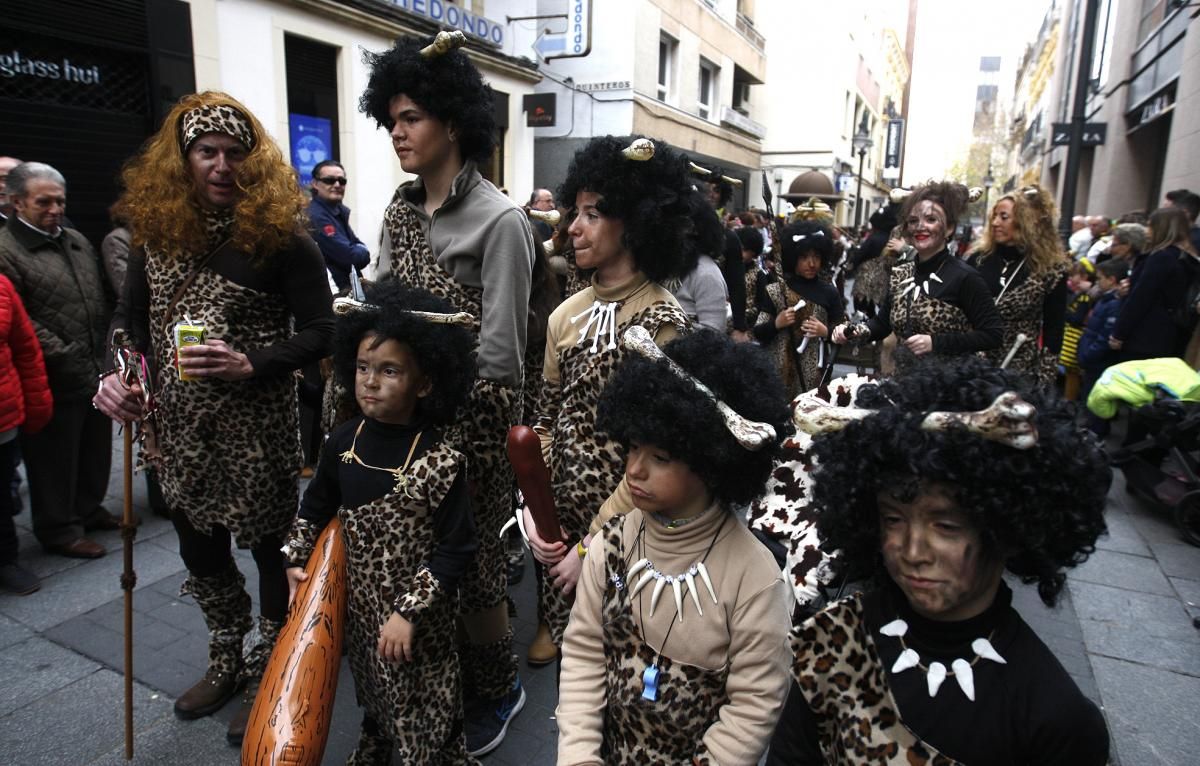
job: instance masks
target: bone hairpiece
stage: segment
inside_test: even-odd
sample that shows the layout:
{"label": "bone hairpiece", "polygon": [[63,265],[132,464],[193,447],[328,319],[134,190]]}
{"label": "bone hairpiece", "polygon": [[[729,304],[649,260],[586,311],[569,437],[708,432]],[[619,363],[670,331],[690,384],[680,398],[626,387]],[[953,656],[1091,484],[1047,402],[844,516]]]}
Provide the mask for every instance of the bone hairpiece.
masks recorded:
{"label": "bone hairpiece", "polygon": [[621,151],[625,158],[636,161],[647,161],[653,158],[655,153],[655,146],[651,140],[644,138],[640,138],[635,140],[626,148]]}
{"label": "bone hairpiece", "polygon": [[896,187],[889,192],[889,199],[891,203],[898,204],[904,201],[909,196],[912,194],[912,190]]}
{"label": "bone hairpiece", "polygon": [[432,59],[445,54],[454,49],[464,46],[467,41],[464,33],[458,29],[453,31],[440,31],[431,44],[421,49],[418,54],[427,59]]}
{"label": "bone hairpiece", "polygon": [[1020,193],[1026,198],[1032,200],[1036,199],[1039,195],[1040,191],[1038,187],[1030,185],[1022,188]]}
{"label": "bone hairpiece", "polygon": [[[435,324],[452,324],[470,326],[474,323],[474,316],[467,312],[445,313],[419,311],[415,310],[403,310],[404,313]],[[380,310],[379,306],[348,297],[338,297],[333,302],[333,310],[336,315],[343,316],[359,312],[375,312]]]}
{"label": "bone hairpiece", "polygon": [[542,246],[544,251],[547,256],[551,256],[555,254],[556,248],[555,242],[553,238],[543,241]]}
{"label": "bone hairpiece", "polygon": [[739,179],[723,175],[722,174],[721,179],[736,188],[742,187],[743,181]]}
{"label": "bone hairpiece", "polygon": [[923,419],[921,429],[928,431],[945,431],[956,425],[960,425],[983,438],[1023,450],[1037,446],[1038,436],[1035,422],[1036,412],[1034,406],[1025,401],[1015,392],[1009,391],[998,396],[988,408],[974,412],[931,412]]}
{"label": "bone hairpiece", "polygon": [[561,218],[561,215],[558,210],[544,211],[531,209],[527,211],[528,218],[544,222],[552,226],[557,226]]}
{"label": "bone hairpiece", "polygon": [[968,201],[973,203],[983,198],[984,193],[984,189],[980,187],[972,187],[968,189]]}
{"label": "bone hairpiece", "polygon": [[697,164],[695,162],[689,161],[689,169],[695,174],[703,176],[708,176],[712,175],[712,171]]}
{"label": "bone hairpiece", "polygon": [[716,405],[726,427],[742,447],[751,451],[757,451],[775,440],[776,436],[774,428],[768,424],[749,420],[740,415],[722,401],[704,384],[681,367],[664,353],[654,342],[648,330],[642,326],[636,325],[626,330],[621,341],[625,348],[640,354],[652,360],[665,359],[673,373],[690,383]]}

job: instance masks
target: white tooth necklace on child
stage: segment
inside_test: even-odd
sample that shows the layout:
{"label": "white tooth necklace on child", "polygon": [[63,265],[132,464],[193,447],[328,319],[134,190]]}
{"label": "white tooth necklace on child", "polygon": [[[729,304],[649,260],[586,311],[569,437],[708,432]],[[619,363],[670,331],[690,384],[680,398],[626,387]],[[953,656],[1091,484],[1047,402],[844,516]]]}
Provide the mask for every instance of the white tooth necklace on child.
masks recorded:
{"label": "white tooth necklace on child", "polygon": [[925,665],[921,663],[920,655],[913,649],[906,645],[904,638],[908,630],[908,624],[902,619],[896,619],[880,628],[880,634],[895,637],[899,640],[902,651],[890,670],[896,674],[917,666],[926,674],[928,693],[931,698],[935,696],[944,680],[949,676],[953,676],[966,697],[971,701],[975,701],[975,692],[973,666],[983,658],[1001,664],[1007,664],[1005,659],[992,646],[990,639],[994,637],[995,631],[986,638],[977,638],[970,644],[975,656],[971,661],[960,658],[953,660],[950,673],[942,662],[935,661]]}

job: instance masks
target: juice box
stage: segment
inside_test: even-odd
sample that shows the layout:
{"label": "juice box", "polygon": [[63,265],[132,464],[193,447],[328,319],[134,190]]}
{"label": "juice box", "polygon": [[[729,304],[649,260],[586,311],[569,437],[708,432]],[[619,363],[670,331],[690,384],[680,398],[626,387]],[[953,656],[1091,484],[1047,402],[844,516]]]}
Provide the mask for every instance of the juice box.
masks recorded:
{"label": "juice box", "polygon": [[184,381],[198,380],[197,377],[185,374],[182,368],[178,366],[179,357],[178,350],[185,347],[200,345],[204,343],[206,336],[206,326],[188,321],[177,323],[174,327],[174,337],[176,348],[176,361],[179,380]]}

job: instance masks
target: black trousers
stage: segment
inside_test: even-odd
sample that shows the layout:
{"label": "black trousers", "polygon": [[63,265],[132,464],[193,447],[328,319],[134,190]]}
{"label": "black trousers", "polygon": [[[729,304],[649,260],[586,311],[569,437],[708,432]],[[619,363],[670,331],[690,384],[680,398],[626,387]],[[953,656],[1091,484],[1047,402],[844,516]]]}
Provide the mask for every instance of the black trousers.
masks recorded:
{"label": "black trousers", "polygon": [[13,476],[16,474],[16,458],[19,454],[18,439],[14,438],[0,445],[0,566],[16,562],[18,552],[18,539],[14,520],[13,493],[9,490]]}
{"label": "black trousers", "polygon": [[107,492],[112,460],[112,444],[111,419],[92,407],[90,400],[66,401],[55,400],[53,417],[46,427],[34,435],[21,434],[20,440],[28,481],[34,535],[44,545],[65,544],[84,536],[84,526],[106,513],[102,503]]}

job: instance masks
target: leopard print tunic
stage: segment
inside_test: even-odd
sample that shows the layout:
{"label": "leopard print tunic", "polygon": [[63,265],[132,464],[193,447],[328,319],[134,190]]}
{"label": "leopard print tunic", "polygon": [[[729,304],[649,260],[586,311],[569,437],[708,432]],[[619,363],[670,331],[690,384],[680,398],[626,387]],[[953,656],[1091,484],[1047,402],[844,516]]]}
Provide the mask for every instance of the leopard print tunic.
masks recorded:
{"label": "leopard print tunic", "polygon": [[[943,334],[958,334],[971,331],[972,327],[965,313],[960,307],[929,295],[922,291],[916,299],[912,291],[901,297],[914,274],[915,261],[895,265],[891,272],[890,293],[892,297],[890,319],[895,333],[901,340],[920,333],[934,337]],[[914,358],[911,354],[896,356],[897,364],[903,364]]]}
{"label": "leopard print tunic", "polygon": [[[810,317],[814,317],[828,326],[829,318],[827,308],[812,301],[807,301],[805,306],[797,313],[796,323],[785,331],[779,331],[768,346],[768,351],[780,371],[789,399],[818,385],[821,377],[820,356],[820,339],[811,338],[803,354],[798,354],[797,349],[804,339],[804,335],[800,328],[803,321]],[[775,315],[798,303],[801,297],[781,280],[767,286],[766,293],[774,308],[774,315],[763,312],[758,315],[757,324],[774,321]],[[827,349],[826,353],[833,353]]]}
{"label": "leopard print tunic", "polygon": [[917,766],[960,766],[959,762],[945,756],[918,738],[903,724],[888,684],[886,671],[864,622],[862,596],[858,594],[826,608],[793,630],[789,639],[793,654],[792,674],[815,717],[823,753],[830,764]]}
{"label": "leopard print tunic", "polygon": [[267,538],[285,533],[298,503],[297,469],[302,463],[299,436],[296,383],[292,374],[238,381],[205,380],[179,381],[174,365],[174,324],[186,317],[205,326],[210,337],[222,339],[235,350],[246,351],[285,341],[293,335],[293,322],[283,295],[260,292],[231,281],[204,267],[166,318],[170,299],[201,257],[151,251],[146,253],[146,273],[150,294],[149,323],[158,379],[156,430],[159,455],[147,459],[156,466],[164,495],[171,508],[183,513],[195,529],[207,535],[216,524],[229,529],[240,547],[252,547]]}
{"label": "leopard print tunic", "polygon": [[1030,377],[1040,386],[1051,386],[1057,378],[1057,356],[1050,350],[1039,346],[1038,340],[1042,332],[1043,308],[1046,297],[1066,276],[1066,266],[1062,265],[1043,275],[1030,276],[1001,295],[996,302],[996,307],[1004,321],[1003,338],[1000,347],[984,353],[988,360],[999,367],[1015,343],[1018,334],[1024,334],[1027,339],[1020,347],[1007,368]]}
{"label": "leopard print tunic", "polygon": [[[505,446],[509,427],[521,422],[521,391],[492,381],[477,379],[473,391],[456,424],[446,431],[446,440],[467,456],[467,470],[480,546],[475,563],[460,586],[463,614],[470,614],[486,610],[504,601],[506,594],[506,554],[498,533],[513,509],[511,489],[514,481]],[[482,289],[457,283],[438,265],[417,218],[398,191],[384,214],[384,223],[393,244],[392,275],[406,284],[426,290],[450,303],[456,310],[471,313],[475,318],[473,330],[477,338],[480,331],[482,312]]]}
{"label": "leopard print tunic", "polygon": [[855,297],[861,297],[878,305],[882,304],[887,295],[892,259],[885,254],[881,254],[861,264],[855,272],[853,292]]}
{"label": "leopard print tunic", "polygon": [[[580,539],[587,534],[592,518],[617,487],[624,473],[624,453],[620,445],[595,429],[596,407],[601,393],[627,352],[619,343],[615,349],[591,353],[589,344],[571,346],[559,356],[560,386],[544,384],[538,426],[554,435],[550,465],[552,488],[561,525],[569,540]],[[645,327],[654,338],[663,326],[670,325],[682,334],[689,326],[688,319],[677,304],[659,301],[623,320],[618,316],[617,338],[634,325]],[[560,646],[574,599],[554,587],[550,577],[539,580],[539,609],[556,645]]]}
{"label": "leopard print tunic", "polygon": [[[602,756],[608,766],[640,765],[671,766],[685,763],[706,765],[712,762],[702,741],[705,731],[717,721],[721,707],[729,701],[725,689],[730,666],[714,671],[674,661],[655,652],[642,638],[634,619],[626,581],[627,558],[622,539],[623,518],[610,520],[603,532],[609,576],[602,606],[606,679],[606,702],[603,726]],[[642,698],[643,687],[642,674],[655,661],[659,669],[657,702],[649,702]]]}
{"label": "leopard print tunic", "polygon": [[[475,762],[467,757],[459,723],[462,718],[459,661],[453,640],[458,599],[443,591],[425,564],[434,549],[432,513],[441,505],[465,459],[442,442],[413,462],[407,492],[391,493],[362,507],[338,509],[347,549],[347,625],[348,653],[359,705],[380,725],[381,731],[394,741],[402,763],[425,764],[462,764]],[[394,610],[411,619],[414,614],[413,663],[392,663],[380,659],[377,649],[379,632]]]}

